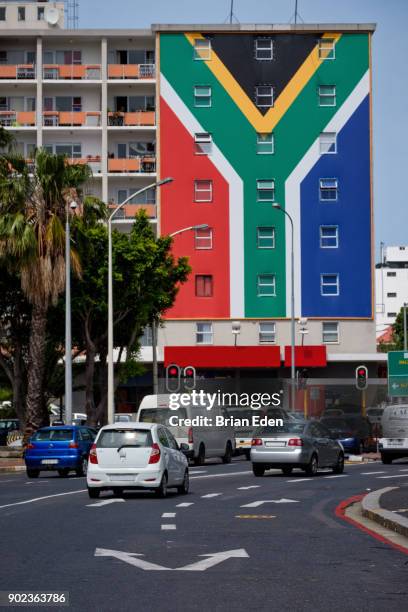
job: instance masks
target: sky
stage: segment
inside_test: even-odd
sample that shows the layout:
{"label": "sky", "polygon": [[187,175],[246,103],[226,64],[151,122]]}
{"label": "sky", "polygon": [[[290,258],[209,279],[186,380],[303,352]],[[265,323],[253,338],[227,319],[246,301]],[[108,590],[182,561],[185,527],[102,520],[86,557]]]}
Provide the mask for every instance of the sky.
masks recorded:
{"label": "sky", "polygon": [[[408,0],[298,0],[299,22],[312,23],[377,23],[377,29],[373,37],[373,100],[374,214],[376,257],[378,260],[380,240],[387,245],[408,245],[408,189],[403,188],[403,179],[408,178]],[[231,0],[79,0],[79,28],[145,28],[154,23],[224,23],[228,18]],[[239,23],[286,23],[293,21],[295,0],[234,0],[234,14]]]}

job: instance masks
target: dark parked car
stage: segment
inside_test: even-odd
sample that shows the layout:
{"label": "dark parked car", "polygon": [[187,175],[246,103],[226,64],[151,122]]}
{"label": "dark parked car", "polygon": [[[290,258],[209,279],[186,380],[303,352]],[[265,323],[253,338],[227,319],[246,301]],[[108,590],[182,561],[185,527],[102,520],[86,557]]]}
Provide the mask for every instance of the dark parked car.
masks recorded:
{"label": "dark parked car", "polygon": [[344,415],[342,416],[324,416],[319,421],[326,426],[342,445],[345,451],[355,454],[361,454],[362,452],[370,450],[373,444],[372,429],[370,422],[366,418],[359,416]]}
{"label": "dark parked car", "polygon": [[7,437],[10,432],[15,431],[19,431],[20,424],[18,419],[0,419],[0,446],[7,446]]}
{"label": "dark parked car", "polygon": [[96,436],[96,431],[88,427],[64,426],[45,427],[38,430],[30,439],[25,452],[25,461],[28,478],[35,478],[39,476],[40,471],[56,471],[63,478],[73,469],[79,477],[86,475],[89,452]]}

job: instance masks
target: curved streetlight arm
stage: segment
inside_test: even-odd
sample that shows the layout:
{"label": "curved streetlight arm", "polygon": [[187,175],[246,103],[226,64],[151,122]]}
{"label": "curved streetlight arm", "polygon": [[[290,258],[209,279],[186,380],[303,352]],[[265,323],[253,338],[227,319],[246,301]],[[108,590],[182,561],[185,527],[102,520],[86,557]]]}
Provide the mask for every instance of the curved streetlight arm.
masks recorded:
{"label": "curved streetlight arm", "polygon": [[184,228],[181,229],[169,234],[170,237],[173,237],[184,232],[192,230],[204,229],[208,229],[210,225],[206,224],[201,224],[199,225],[195,225]]}

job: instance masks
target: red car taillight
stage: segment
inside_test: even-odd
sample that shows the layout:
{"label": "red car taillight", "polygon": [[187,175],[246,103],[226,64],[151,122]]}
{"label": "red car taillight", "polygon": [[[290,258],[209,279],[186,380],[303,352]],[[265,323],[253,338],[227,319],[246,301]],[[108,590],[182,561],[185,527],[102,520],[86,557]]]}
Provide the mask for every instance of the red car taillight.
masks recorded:
{"label": "red car taillight", "polygon": [[34,444],[30,443],[28,443],[26,447],[26,449],[31,449],[35,448]]}
{"label": "red car taillight", "polygon": [[93,444],[90,451],[89,456],[89,462],[92,464],[98,464],[98,459],[97,455],[96,446],[97,445]]}
{"label": "red car taillight", "polygon": [[263,442],[261,438],[253,438],[251,442],[251,446],[259,446],[263,445]]}
{"label": "red car taillight", "polygon": [[304,445],[303,440],[299,438],[293,438],[288,440],[288,446],[292,446],[299,447]]}
{"label": "red car taillight", "polygon": [[79,447],[78,443],[74,442],[71,441],[69,444],[69,448],[79,448]]}
{"label": "red car taillight", "polygon": [[193,444],[193,430],[191,426],[188,431],[188,442],[189,444]]}
{"label": "red car taillight", "polygon": [[159,462],[160,460],[161,454],[159,445],[157,443],[153,443],[151,452],[149,460],[149,464],[155,464]]}

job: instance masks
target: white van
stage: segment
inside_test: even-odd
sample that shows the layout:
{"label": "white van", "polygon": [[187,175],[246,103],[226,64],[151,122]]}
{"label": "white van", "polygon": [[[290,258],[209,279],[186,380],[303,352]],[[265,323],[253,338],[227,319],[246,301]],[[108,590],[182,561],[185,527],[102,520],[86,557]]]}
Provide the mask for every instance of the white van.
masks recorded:
{"label": "white van", "polygon": [[379,442],[379,447],[383,464],[390,464],[393,459],[408,457],[408,404],[399,404],[397,405],[390,405],[385,407],[383,413],[381,421],[382,427],[382,437]]}
{"label": "white van", "polygon": [[[215,425],[216,417],[229,418],[223,406],[215,406],[209,411],[205,405],[194,406],[190,405],[184,407],[180,406],[177,410],[170,409],[170,395],[163,394],[146,396],[142,399],[137,416],[137,421],[163,424],[171,431],[179,444],[187,444],[189,448],[185,453],[188,458],[194,461],[195,465],[203,465],[206,458],[220,457],[224,463],[230,463],[235,449],[235,441],[234,430],[231,425]],[[194,420],[193,424],[184,423],[183,420]],[[205,419],[211,420],[212,424],[206,424]]]}

